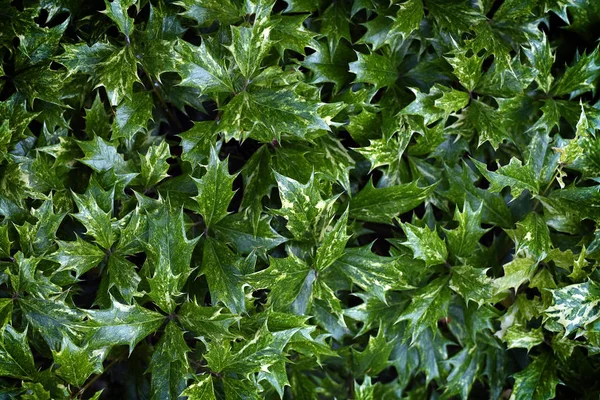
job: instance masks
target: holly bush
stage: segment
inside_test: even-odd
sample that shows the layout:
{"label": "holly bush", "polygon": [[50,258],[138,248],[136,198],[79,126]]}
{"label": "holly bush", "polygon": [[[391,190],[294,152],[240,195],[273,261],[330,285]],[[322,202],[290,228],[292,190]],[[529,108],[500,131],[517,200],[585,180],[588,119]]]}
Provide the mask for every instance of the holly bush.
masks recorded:
{"label": "holly bush", "polygon": [[506,399],[597,398],[600,394],[600,273],[595,269],[600,256],[600,105],[595,89],[600,75],[600,3],[588,0],[63,0],[0,0],[0,399],[400,399]]}

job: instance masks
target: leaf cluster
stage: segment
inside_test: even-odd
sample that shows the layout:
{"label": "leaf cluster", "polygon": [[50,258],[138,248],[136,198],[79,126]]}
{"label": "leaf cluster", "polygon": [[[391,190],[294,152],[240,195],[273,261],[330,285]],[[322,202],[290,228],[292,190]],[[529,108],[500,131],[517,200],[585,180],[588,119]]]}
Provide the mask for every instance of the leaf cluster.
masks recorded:
{"label": "leaf cluster", "polygon": [[0,0],[0,399],[318,399],[479,398],[508,399],[597,398],[600,342],[600,170],[599,34],[600,6],[592,0],[342,0],[331,2],[320,0]]}

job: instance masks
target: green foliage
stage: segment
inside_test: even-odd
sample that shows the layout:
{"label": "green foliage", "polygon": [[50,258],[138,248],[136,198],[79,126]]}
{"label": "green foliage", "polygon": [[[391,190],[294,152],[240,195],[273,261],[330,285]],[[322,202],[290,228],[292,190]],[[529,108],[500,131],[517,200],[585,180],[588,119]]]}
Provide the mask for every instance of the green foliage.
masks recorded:
{"label": "green foliage", "polygon": [[571,399],[600,397],[596,377],[600,368],[600,159],[600,105],[596,89],[600,82],[599,5],[588,0],[337,0],[68,0],[0,1],[0,399],[226,399]]}

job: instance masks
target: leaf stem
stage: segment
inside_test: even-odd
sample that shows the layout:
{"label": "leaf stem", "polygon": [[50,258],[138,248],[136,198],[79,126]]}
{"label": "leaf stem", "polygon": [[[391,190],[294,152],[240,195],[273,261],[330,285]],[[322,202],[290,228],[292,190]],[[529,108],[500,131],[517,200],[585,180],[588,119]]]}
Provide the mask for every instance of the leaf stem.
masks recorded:
{"label": "leaf stem", "polygon": [[76,394],[71,396],[71,398],[80,398],[87,389],[97,380],[102,376],[113,366],[118,362],[121,360],[117,358],[113,360],[104,368],[103,373],[95,375],[92,379],[91,379],[82,387],[80,389]]}
{"label": "leaf stem", "polygon": [[[541,193],[540,191],[540,196],[545,196],[548,191],[555,180],[557,178],[559,171],[560,170],[556,169],[552,177],[549,182],[545,188]],[[536,198],[536,202],[532,210],[532,211],[536,211],[536,210],[541,202],[537,199]]]}

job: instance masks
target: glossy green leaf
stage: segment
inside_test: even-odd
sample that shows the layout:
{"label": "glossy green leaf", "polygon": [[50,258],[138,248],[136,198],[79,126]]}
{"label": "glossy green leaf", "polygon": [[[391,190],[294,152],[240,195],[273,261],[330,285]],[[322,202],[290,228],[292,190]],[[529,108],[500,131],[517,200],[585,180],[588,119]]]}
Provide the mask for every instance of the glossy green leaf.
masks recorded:
{"label": "glossy green leaf", "polygon": [[228,160],[220,161],[214,147],[211,151],[206,173],[201,179],[195,180],[198,191],[198,195],[193,199],[198,203],[197,210],[202,216],[207,227],[211,227],[222,219],[228,214],[227,209],[231,200],[235,193],[231,188],[232,184],[237,175],[230,175],[228,171]]}
{"label": "glossy green leaf", "polygon": [[104,347],[118,345],[128,345],[131,352],[137,343],[146,337],[158,328],[164,322],[165,317],[157,312],[151,311],[138,305],[126,305],[113,300],[109,308],[97,310],[87,310],[86,313],[87,320],[82,329],[85,333],[87,346],[96,349],[100,349]]}
{"label": "glossy green leaf", "polygon": [[5,325],[1,332],[0,357],[0,375],[5,376],[23,379],[29,379],[35,376],[37,372],[34,363],[34,359],[27,341],[27,331],[21,332],[16,331],[11,325]]}
{"label": "glossy green leaf", "polygon": [[191,262],[192,252],[199,238],[191,240],[187,238],[184,227],[183,210],[176,211],[172,210],[168,201],[163,201],[159,209],[149,215],[148,222],[147,260],[146,264],[150,271],[148,281],[150,288],[149,296],[165,311],[169,312],[173,310],[178,296],[192,270]]}
{"label": "glossy green leaf", "polygon": [[205,374],[200,376],[196,382],[186,388],[182,395],[187,396],[189,400],[212,400],[216,399],[213,385],[212,378],[209,374]]}
{"label": "glossy green leaf", "polygon": [[448,254],[446,246],[444,242],[435,231],[430,230],[428,227],[419,227],[406,223],[402,225],[402,227],[406,235],[407,239],[403,244],[412,250],[415,258],[423,260],[428,266],[445,263]]}
{"label": "glossy green leaf", "polygon": [[477,244],[481,238],[488,230],[481,228],[481,220],[482,204],[477,210],[473,210],[469,204],[465,202],[462,213],[458,208],[455,209],[454,220],[458,222],[458,227],[452,230],[444,229],[446,236],[449,251],[456,256],[461,257],[467,257],[473,254],[477,247]]}
{"label": "glossy green leaf", "polygon": [[278,186],[282,207],[276,212],[287,220],[287,229],[298,239],[308,239],[321,236],[324,226],[332,211],[333,204],[337,198],[331,198],[323,201],[313,174],[311,175],[310,179],[305,185],[295,180],[274,172]]}
{"label": "glossy green leaf", "polygon": [[68,337],[64,337],[61,346],[60,351],[53,351],[54,362],[58,367],[56,373],[67,382],[76,386],[82,386],[91,374],[102,372],[102,362],[103,350],[91,351],[86,347],[79,347],[72,342]]}
{"label": "glossy green leaf", "polygon": [[546,352],[536,358],[522,371],[515,375],[515,385],[510,399],[526,399],[547,400],[555,397],[556,386],[559,382],[557,374],[555,362],[550,353]]}
{"label": "glossy green leaf", "polygon": [[446,316],[451,293],[447,285],[449,280],[445,277],[440,277],[418,290],[413,294],[411,303],[407,309],[399,316],[398,321],[408,321],[408,328],[406,332],[406,337],[411,337],[413,343],[417,338],[425,329],[429,328],[433,329],[437,326],[438,320]]}
{"label": "glossy green leaf", "polygon": [[409,211],[416,207],[424,201],[435,188],[435,185],[424,187],[419,187],[416,182],[394,186],[387,187],[378,189],[374,187],[372,181],[369,181],[365,187],[356,195],[352,199],[350,203],[350,217],[371,222],[390,223],[392,219],[398,215]]}
{"label": "glossy green leaf", "polygon": [[361,53],[356,53],[358,60],[354,61],[349,64],[349,71],[356,75],[355,82],[364,82],[373,84],[377,88],[392,86],[398,77],[397,69],[390,56],[386,56],[377,54],[373,54],[365,55]]}
{"label": "glossy green leaf", "polygon": [[152,114],[153,104],[151,96],[147,93],[138,92],[132,94],[131,98],[126,98],[117,106],[114,119],[112,125],[112,134],[111,139],[114,140],[119,138],[123,138],[127,140],[131,140],[137,132],[145,130],[148,120],[152,119]]}
{"label": "glossy green leaf", "polygon": [[56,241],[59,247],[57,251],[49,255],[47,258],[60,264],[60,270],[74,270],[77,279],[83,274],[95,267],[104,259],[105,253],[101,248],[78,237],[75,241]]}
{"label": "glossy green leaf", "polygon": [[211,293],[211,297],[213,304],[220,302],[224,304],[232,312],[237,314],[245,310],[244,294],[242,288],[243,280],[242,275],[238,267],[240,263],[241,259],[237,256],[224,244],[209,237],[205,242],[203,255],[201,272],[206,276]]}
{"label": "glossy green leaf", "polygon": [[149,365],[148,370],[151,374],[151,385],[150,390],[152,395],[151,399],[177,399],[185,389],[187,385],[187,379],[189,366],[187,357],[187,353],[190,351],[183,337],[183,332],[174,322],[170,322],[166,327],[162,337],[156,347]]}
{"label": "glossy green leaf", "polygon": [[586,283],[577,284],[558,289],[552,290],[553,305],[546,310],[546,315],[554,319],[563,326],[567,334],[594,322],[599,316],[597,310],[599,305],[598,288],[594,282],[584,282]]}
{"label": "glossy green leaf", "polygon": [[[102,209],[97,202],[92,193],[87,193],[83,195],[78,195],[73,192],[73,198],[77,206],[79,212],[72,215],[78,220],[87,228],[86,234],[93,237],[98,244],[105,249],[109,249],[116,239],[112,224],[112,206],[107,210]],[[112,192],[110,197],[112,200]]]}

